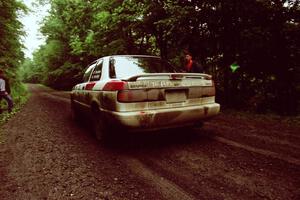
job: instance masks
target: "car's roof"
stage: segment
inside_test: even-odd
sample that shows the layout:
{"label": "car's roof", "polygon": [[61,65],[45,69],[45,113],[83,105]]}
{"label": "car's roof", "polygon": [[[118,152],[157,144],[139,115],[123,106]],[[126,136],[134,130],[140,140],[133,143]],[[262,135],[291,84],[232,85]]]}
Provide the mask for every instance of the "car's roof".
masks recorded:
{"label": "car's roof", "polygon": [[114,55],[104,56],[97,59],[92,62],[87,66],[89,66],[101,59],[106,59],[112,57],[143,57],[152,58],[150,57],[155,58],[162,58],[158,56],[148,55],[137,55],[139,54],[135,55],[131,55],[127,54],[129,55]]}
{"label": "car's roof", "polygon": [[115,57],[147,57],[160,58],[159,56],[147,55],[108,55],[110,56],[105,56],[101,58]]}
{"label": "car's roof", "polygon": [[138,57],[153,58],[161,58],[159,56],[145,55],[137,55],[139,54],[135,55],[128,55],[130,54],[126,55],[120,55],[116,54],[118,55],[114,55],[104,56],[103,57],[96,59],[98,60],[103,58],[106,59],[104,58],[115,57]]}

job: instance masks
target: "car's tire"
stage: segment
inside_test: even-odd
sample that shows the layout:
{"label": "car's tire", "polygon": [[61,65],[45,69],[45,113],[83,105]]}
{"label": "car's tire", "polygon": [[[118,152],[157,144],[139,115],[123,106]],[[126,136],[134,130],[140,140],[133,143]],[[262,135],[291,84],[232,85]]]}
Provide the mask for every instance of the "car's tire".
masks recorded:
{"label": "car's tire", "polygon": [[80,119],[80,115],[79,111],[76,107],[74,102],[71,100],[71,118],[75,121],[79,121]]}
{"label": "car's tire", "polygon": [[109,135],[109,131],[108,126],[106,122],[106,121],[101,114],[102,113],[98,110],[93,109],[92,112],[92,130],[94,135],[98,141],[103,142],[107,141]]}

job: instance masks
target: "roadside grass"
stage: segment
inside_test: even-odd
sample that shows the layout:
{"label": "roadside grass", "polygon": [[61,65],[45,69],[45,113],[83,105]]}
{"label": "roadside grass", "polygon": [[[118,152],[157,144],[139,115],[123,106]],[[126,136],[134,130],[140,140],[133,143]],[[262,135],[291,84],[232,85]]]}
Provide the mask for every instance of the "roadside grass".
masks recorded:
{"label": "roadside grass", "polygon": [[[0,114],[0,143],[2,143],[4,139],[3,140],[2,128],[3,124],[9,120],[12,116],[19,112],[22,107],[27,101],[30,96],[28,89],[26,85],[22,83],[16,85],[12,88],[12,92],[11,95],[13,99],[14,103],[14,107],[12,112],[10,113],[6,112],[6,110],[1,113]],[[7,105],[5,100],[3,98],[0,103],[0,108],[5,109],[7,108]]]}

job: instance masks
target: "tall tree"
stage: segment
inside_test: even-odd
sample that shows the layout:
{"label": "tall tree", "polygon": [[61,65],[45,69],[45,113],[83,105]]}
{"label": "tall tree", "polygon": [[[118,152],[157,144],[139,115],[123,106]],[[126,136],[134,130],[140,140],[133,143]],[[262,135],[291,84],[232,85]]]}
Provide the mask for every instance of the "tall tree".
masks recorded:
{"label": "tall tree", "polygon": [[20,2],[15,0],[9,1],[1,1],[0,4],[0,61],[0,65],[6,69],[11,73],[15,72],[18,66],[24,57],[22,50],[23,47],[21,41],[21,36],[25,34],[22,30],[22,24],[18,19],[18,15],[21,11],[25,12],[27,10],[24,4]]}
{"label": "tall tree", "polygon": [[[300,8],[299,1],[287,0],[245,0],[243,2],[236,0],[104,0],[99,2],[95,0],[52,0],[50,14],[45,20],[42,27],[42,32],[47,38],[46,44],[35,53],[34,60],[35,65],[39,71],[47,72],[50,76],[40,79],[49,85],[60,88],[70,88],[76,81],[87,64],[98,57],[115,54],[146,54],[159,55],[164,58],[169,59],[175,64],[182,65],[181,55],[184,49],[189,50],[197,60],[205,64],[207,73],[212,73],[217,83],[218,97],[222,104],[234,107],[248,107],[278,110],[282,113],[292,113],[298,102],[299,80],[299,54],[299,18]],[[229,66],[234,63],[241,67],[233,72]],[[62,81],[62,77],[68,77],[69,85]]]}

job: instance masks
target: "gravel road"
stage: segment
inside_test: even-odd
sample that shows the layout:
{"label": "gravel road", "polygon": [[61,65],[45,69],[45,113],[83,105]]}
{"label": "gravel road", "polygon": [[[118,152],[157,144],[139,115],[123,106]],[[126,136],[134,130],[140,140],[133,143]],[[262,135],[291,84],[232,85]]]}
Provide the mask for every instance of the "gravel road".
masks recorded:
{"label": "gravel road", "polygon": [[64,199],[143,200],[157,200],[164,199],[168,200],[233,199],[300,199],[300,127],[277,119],[267,119],[244,117],[226,113],[222,113],[214,119],[205,123],[202,129],[181,129],[147,133],[124,134],[117,139],[107,144],[100,144],[90,133],[88,123],[77,124],[71,119],[69,96],[67,92],[60,92],[36,85],[29,85],[32,95],[22,110],[1,127],[0,134],[0,199],[6,200],[43,199]]}

